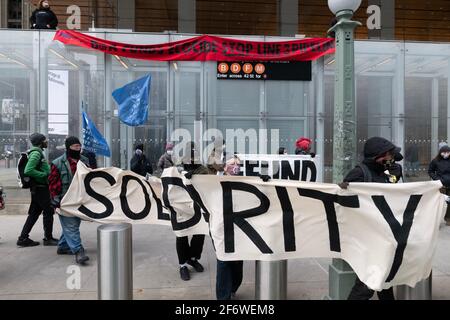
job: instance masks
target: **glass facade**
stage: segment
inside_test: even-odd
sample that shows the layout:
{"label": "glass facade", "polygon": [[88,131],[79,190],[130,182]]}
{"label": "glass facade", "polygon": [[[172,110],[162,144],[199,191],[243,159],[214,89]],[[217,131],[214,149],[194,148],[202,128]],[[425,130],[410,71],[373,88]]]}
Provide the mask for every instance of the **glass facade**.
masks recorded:
{"label": "glass facade", "polygon": [[[142,142],[154,166],[175,129],[186,129],[192,137],[203,137],[209,129],[217,128],[225,134],[227,129],[242,129],[243,133],[227,143],[245,143],[246,152],[276,153],[271,147],[274,139],[290,153],[294,153],[295,141],[300,135],[314,138],[314,151],[324,157],[324,182],[331,182],[333,124],[334,60],[331,55],[313,62],[313,80],[309,82],[295,81],[217,80],[217,62],[155,62],[121,58],[89,50],[63,45],[52,41],[54,33],[41,31],[0,30],[0,98],[2,107],[0,129],[0,171],[3,177],[10,175],[15,184],[15,167],[20,153],[29,147],[28,135],[36,131],[48,134],[50,139],[49,158],[53,159],[62,152],[64,139],[68,135],[81,135],[81,102],[99,130],[109,142],[112,152],[112,158],[99,157],[99,164],[128,168],[134,145]],[[449,99],[450,44],[379,41],[356,41],[356,73],[358,133],[358,154],[367,138],[376,135],[391,139],[405,151],[413,144],[419,148],[420,176],[413,179],[428,179],[426,171],[429,161],[437,154],[438,142],[447,141],[450,134]],[[143,126],[132,128],[120,123],[117,113],[117,106],[111,96],[113,90],[148,74],[152,75],[149,121]],[[138,44],[153,44],[179,40],[189,36],[177,34],[108,33],[89,33],[113,41]],[[249,129],[268,129],[269,133],[261,142],[261,137],[245,133]],[[261,36],[248,38],[270,41],[287,38]],[[271,129],[278,129],[278,136],[270,134]],[[256,151],[252,140],[258,139]],[[204,141],[200,148],[205,148],[208,142]]]}

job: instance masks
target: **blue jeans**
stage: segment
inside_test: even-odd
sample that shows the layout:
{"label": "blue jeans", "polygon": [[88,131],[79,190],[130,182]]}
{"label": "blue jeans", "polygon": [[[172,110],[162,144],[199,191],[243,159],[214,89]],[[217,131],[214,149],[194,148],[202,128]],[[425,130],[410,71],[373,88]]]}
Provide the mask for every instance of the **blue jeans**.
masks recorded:
{"label": "blue jeans", "polygon": [[237,291],[242,282],[243,276],[243,261],[225,261],[217,260],[216,290],[216,294],[217,300],[231,300],[231,294]]}
{"label": "blue jeans", "polygon": [[62,234],[58,244],[58,249],[70,249],[74,254],[79,251],[82,247],[79,226],[80,228],[81,219],[77,217],[68,217],[59,215],[60,221],[62,228]]}

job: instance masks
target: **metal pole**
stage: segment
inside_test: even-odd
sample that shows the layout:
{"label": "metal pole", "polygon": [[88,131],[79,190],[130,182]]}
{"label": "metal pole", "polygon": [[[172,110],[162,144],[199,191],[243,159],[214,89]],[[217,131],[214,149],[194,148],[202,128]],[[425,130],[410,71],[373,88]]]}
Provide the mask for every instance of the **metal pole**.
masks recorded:
{"label": "metal pole", "polygon": [[418,282],[414,288],[410,287],[406,285],[403,285],[395,287],[396,293],[396,300],[432,300],[432,273],[430,273],[429,277]]}
{"label": "metal pole", "polygon": [[[353,14],[353,10],[343,10],[336,13],[337,22],[329,31],[335,31],[335,45],[336,49],[335,56],[336,65],[335,76],[334,115],[333,152],[333,183],[341,183],[348,172],[354,167],[356,159],[356,143],[357,139],[356,134],[356,121],[354,67],[354,29],[362,23],[351,20]],[[333,259],[329,274],[330,278],[329,285],[329,299],[338,300],[342,300],[347,298],[354,283],[355,276],[350,266],[344,261],[340,259]]]}
{"label": "metal pole", "polygon": [[287,260],[283,260],[279,261],[255,261],[255,300],[286,300],[287,296]]}
{"label": "metal pole", "polygon": [[132,257],[132,225],[128,223],[121,223],[119,224],[106,224],[98,227],[97,231],[98,253],[98,300],[133,300],[133,280]]}

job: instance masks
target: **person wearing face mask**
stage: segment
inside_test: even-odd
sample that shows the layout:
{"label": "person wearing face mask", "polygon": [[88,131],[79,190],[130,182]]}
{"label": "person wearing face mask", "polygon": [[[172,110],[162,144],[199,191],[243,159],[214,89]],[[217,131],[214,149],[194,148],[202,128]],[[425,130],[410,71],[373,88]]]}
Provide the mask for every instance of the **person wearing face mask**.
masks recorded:
{"label": "person wearing face mask", "polygon": [[[432,180],[440,180],[443,185],[442,192],[446,194],[446,195],[450,195],[450,147],[447,145],[443,145],[440,149],[438,154],[431,162],[429,166],[428,173]],[[447,205],[445,217],[446,225],[450,225],[450,205]]]}
{"label": "person wearing face mask", "polygon": [[57,245],[57,240],[52,237],[53,225],[53,217],[54,211],[51,206],[48,179],[50,171],[50,167],[44,155],[44,149],[48,147],[48,140],[43,134],[35,133],[30,136],[30,141],[33,147],[28,152],[28,161],[23,172],[25,176],[31,177],[31,202],[28,212],[28,216],[17,242],[17,245],[21,247],[30,247],[39,245],[40,243],[30,239],[29,234],[39,217],[43,211],[44,234],[45,232],[44,246],[53,246]]}
{"label": "person wearing face mask", "polygon": [[162,171],[167,168],[174,166],[174,162],[172,158],[173,156],[173,150],[174,146],[172,143],[168,143],[166,146],[166,151],[160,158],[156,167]]}
{"label": "person wearing face mask", "polygon": [[[77,137],[72,136],[65,139],[66,152],[52,162],[51,171],[49,178],[49,186],[51,197],[51,204],[55,209],[60,208],[60,203],[64,196],[68,190],[77,169],[78,162],[81,161],[89,168],[89,160],[85,157],[81,155],[81,143]],[[75,262],[80,265],[84,265],[90,258],[86,255],[81,240],[79,227],[82,219],[74,216],[64,216],[60,214],[59,217],[62,229],[62,234],[58,244],[57,255],[75,254]]]}
{"label": "person wearing face mask", "polygon": [[[397,183],[397,172],[390,172],[395,161],[395,155],[399,159],[398,155],[401,149],[385,138],[379,137],[372,137],[365,142],[364,149],[364,160],[348,173],[344,179],[343,183],[338,185],[345,190],[350,182],[364,182],[387,183]],[[370,289],[356,276],[355,283],[349,295],[348,300],[368,300],[373,296],[375,291]],[[377,292],[378,296],[380,300],[394,300],[393,287]]]}
{"label": "person wearing face mask", "polygon": [[153,170],[152,166],[143,152],[144,148],[144,144],[138,144],[135,148],[135,153],[130,162],[130,170],[142,176],[146,177],[147,174],[153,174]]}
{"label": "person wearing face mask", "polygon": [[38,5],[38,9],[34,10],[30,18],[30,23],[31,29],[56,29],[58,24],[58,20],[55,14],[50,8],[49,1],[45,0],[41,0]]}

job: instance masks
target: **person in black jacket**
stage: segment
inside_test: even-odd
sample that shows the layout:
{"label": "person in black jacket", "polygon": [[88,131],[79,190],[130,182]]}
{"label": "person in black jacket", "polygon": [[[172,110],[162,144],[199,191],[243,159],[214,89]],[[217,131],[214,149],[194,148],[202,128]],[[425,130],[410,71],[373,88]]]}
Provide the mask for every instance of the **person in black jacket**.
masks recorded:
{"label": "person in black jacket", "polygon": [[[446,195],[450,195],[450,147],[447,145],[445,145],[440,148],[439,153],[431,162],[429,166],[428,173],[430,177],[434,180],[440,180],[444,186],[443,191]],[[446,211],[445,220],[447,225],[450,225],[450,205],[448,205]]]}
{"label": "person in black jacket", "polygon": [[[349,182],[365,182],[388,183],[394,183],[398,181],[395,173],[388,172],[395,160],[395,155],[400,153],[400,148],[397,147],[388,140],[381,137],[374,137],[367,140],[364,146],[364,160],[347,174],[347,175],[344,179],[344,183],[339,184],[342,188],[346,188]],[[373,295],[375,291],[370,289],[357,277],[356,278],[355,283],[347,300],[369,300]],[[377,293],[380,300],[395,300],[392,287],[381,291]]]}
{"label": "person in black jacket", "polygon": [[143,152],[144,148],[144,144],[138,144],[135,148],[135,153],[130,162],[131,171],[132,171],[140,175],[145,177],[147,174],[153,174],[153,170],[151,165],[150,163]]}
{"label": "person in black jacket", "polygon": [[50,3],[46,0],[41,0],[38,5],[38,9],[34,10],[30,18],[30,23],[31,29],[56,29],[58,24],[58,20],[54,12],[50,8]]}

